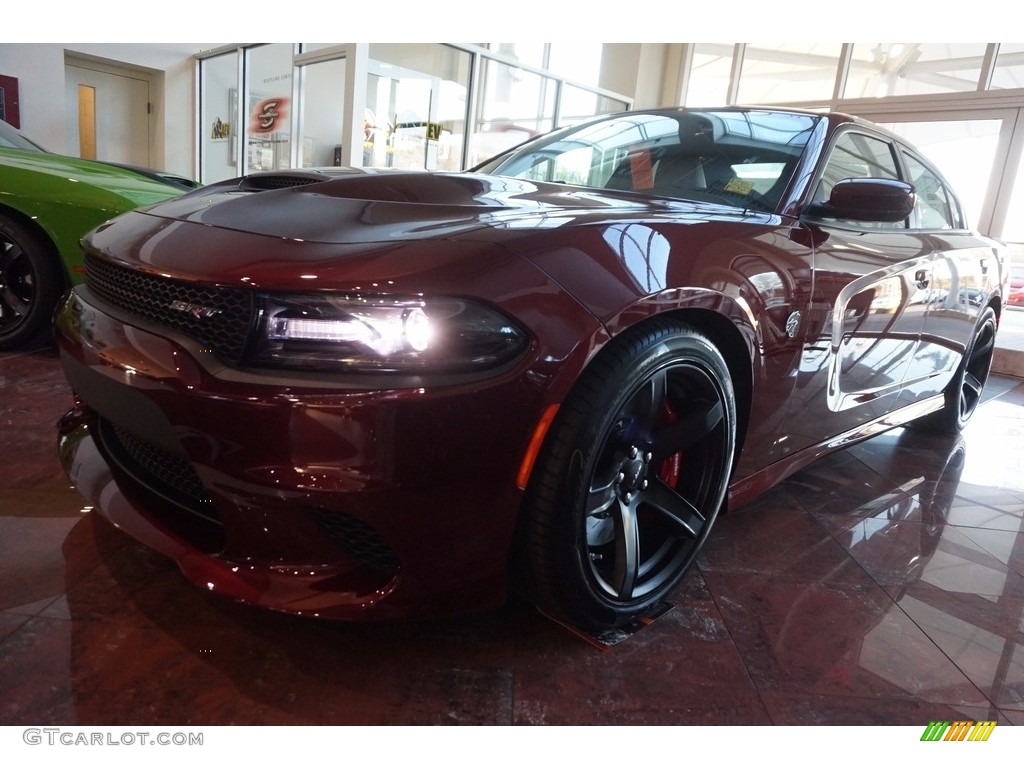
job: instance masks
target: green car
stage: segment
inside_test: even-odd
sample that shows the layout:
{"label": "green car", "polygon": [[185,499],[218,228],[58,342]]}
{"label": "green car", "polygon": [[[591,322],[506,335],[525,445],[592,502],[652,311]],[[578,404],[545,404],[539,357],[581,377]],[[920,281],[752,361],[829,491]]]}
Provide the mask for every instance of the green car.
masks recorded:
{"label": "green car", "polygon": [[190,180],[152,170],[67,157],[45,151],[7,123],[0,120],[0,350],[29,345],[48,337],[53,309],[65,288],[81,279],[83,255],[79,242],[82,236],[105,221],[131,209],[165,200],[198,186]]}

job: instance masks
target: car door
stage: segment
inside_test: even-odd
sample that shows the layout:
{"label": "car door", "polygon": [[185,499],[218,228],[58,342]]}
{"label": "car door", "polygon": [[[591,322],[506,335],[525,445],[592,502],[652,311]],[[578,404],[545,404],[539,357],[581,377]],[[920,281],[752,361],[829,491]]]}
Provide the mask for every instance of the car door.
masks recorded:
{"label": "car door", "polygon": [[901,404],[908,404],[942,392],[952,377],[959,363],[968,339],[972,336],[980,314],[999,282],[998,257],[991,244],[968,229],[959,203],[942,177],[924,160],[907,148],[900,147],[906,174],[916,191],[916,205],[910,224],[928,241],[931,252],[926,276],[929,296],[921,340],[915,359],[905,375]]}
{"label": "car door", "polygon": [[886,222],[831,218],[825,204],[836,184],[845,179],[881,179],[904,180],[894,141],[857,124],[839,130],[810,184],[812,192],[802,217],[815,241],[813,307],[791,410],[794,431],[791,451],[861,427],[896,407],[905,378],[914,367],[928,305],[933,244],[925,234],[910,230],[908,221]]}

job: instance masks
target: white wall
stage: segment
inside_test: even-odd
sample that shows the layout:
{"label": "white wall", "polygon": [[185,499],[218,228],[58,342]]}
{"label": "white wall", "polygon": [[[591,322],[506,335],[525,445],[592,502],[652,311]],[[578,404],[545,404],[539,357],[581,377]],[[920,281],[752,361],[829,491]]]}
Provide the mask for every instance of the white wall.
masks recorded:
{"label": "white wall", "polygon": [[66,149],[64,64],[63,47],[46,44],[2,44],[0,48],[0,74],[18,78],[21,128],[26,134],[51,151],[64,153]]}
{"label": "white wall", "polygon": [[69,154],[65,121],[65,55],[88,58],[117,66],[142,70],[149,74],[153,86],[150,93],[153,105],[152,156],[154,166],[192,177],[195,172],[194,134],[195,130],[194,57],[197,52],[218,47],[220,43],[132,44],[70,44],[37,43],[33,44],[0,44],[0,74],[19,78],[21,130],[51,151]]}

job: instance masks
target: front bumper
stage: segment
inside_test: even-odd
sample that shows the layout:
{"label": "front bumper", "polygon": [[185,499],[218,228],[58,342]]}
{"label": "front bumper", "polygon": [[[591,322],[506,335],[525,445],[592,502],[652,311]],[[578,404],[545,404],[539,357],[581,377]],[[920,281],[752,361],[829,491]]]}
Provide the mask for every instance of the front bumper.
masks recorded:
{"label": "front bumper", "polygon": [[226,377],[200,359],[202,351],[189,341],[139,328],[108,312],[85,289],[77,288],[57,315],[58,343],[65,372],[80,404],[60,422],[60,455],[70,479],[101,514],[136,539],[175,560],[188,579],[203,588],[270,609],[350,620],[375,620],[470,611],[496,606],[504,599],[508,557],[521,493],[514,483],[518,465],[543,405],[543,393],[529,382],[522,365],[492,379],[437,388],[364,389],[320,383],[301,386],[266,375]]}

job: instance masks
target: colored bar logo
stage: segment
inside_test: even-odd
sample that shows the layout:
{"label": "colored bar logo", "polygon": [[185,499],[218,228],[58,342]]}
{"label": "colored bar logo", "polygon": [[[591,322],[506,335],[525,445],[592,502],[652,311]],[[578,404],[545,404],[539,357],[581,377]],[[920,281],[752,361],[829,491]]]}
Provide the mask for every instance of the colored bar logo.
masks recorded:
{"label": "colored bar logo", "polygon": [[931,721],[921,736],[921,741],[987,741],[997,723],[996,721]]}

